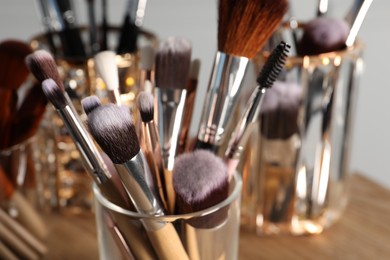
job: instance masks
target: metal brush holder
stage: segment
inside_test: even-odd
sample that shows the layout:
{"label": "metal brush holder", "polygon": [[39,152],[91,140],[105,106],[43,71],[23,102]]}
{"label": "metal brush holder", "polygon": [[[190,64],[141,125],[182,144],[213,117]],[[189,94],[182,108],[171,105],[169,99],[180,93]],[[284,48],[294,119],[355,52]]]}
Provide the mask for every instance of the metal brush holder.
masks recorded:
{"label": "metal brush holder", "polygon": [[[55,174],[57,179],[56,188],[51,184],[44,184],[47,187],[46,194],[50,194],[58,200],[57,207],[62,211],[76,214],[85,213],[89,214],[92,211],[93,199],[91,184],[92,179],[84,168],[80,159],[80,155],[63,122],[49,103],[45,120],[47,135],[54,136],[54,140],[56,144],[53,151],[56,156],[57,169]],[[82,120],[86,119],[80,102],[82,98],[91,95],[97,95],[103,104],[108,102],[106,87],[101,78],[96,74],[93,60],[93,56],[76,58],[64,57],[60,43],[60,37],[59,33],[38,34],[31,39],[30,44],[34,50],[44,49],[50,52],[54,57],[57,64],[58,70],[63,81],[65,89]],[[135,100],[137,95],[140,90],[139,84],[140,76],[139,64],[140,60],[140,52],[134,53],[126,53],[121,55],[117,55],[117,60],[120,88],[122,103],[128,105],[132,110],[135,106]],[[146,45],[157,47],[158,41],[156,36],[152,33],[146,30],[140,30],[137,40],[138,49]],[[113,50],[119,38],[120,28],[114,27],[109,27],[108,32],[108,49]],[[88,41],[88,27],[80,27],[81,36],[86,44]],[[88,53],[90,46],[86,45],[85,47]],[[56,190],[55,194],[52,190]]]}
{"label": "metal brush holder", "polygon": [[[239,171],[243,174],[242,212],[241,217],[242,227],[262,235],[271,234],[313,234],[320,233],[340,218],[348,200],[349,159],[351,150],[351,137],[353,130],[353,123],[358,87],[363,65],[362,53],[363,45],[357,41],[353,47],[344,50],[312,56],[296,57],[292,56],[288,59],[279,81],[294,83],[300,87],[300,94],[295,106],[285,107],[279,105],[266,111],[264,100],[257,126],[248,141]],[[267,53],[261,52],[253,62],[260,69]],[[265,95],[272,95],[270,88]],[[284,32],[291,35],[291,29]]]}

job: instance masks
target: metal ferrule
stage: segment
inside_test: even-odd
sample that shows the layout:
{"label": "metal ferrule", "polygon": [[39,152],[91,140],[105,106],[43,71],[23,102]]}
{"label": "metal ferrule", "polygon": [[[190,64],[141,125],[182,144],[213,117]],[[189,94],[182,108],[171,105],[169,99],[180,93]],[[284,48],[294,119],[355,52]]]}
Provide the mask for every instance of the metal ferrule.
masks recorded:
{"label": "metal ferrule", "polygon": [[151,215],[155,216],[164,214],[163,208],[161,207],[160,203],[150,185],[149,175],[149,169],[143,154],[140,150],[139,153],[130,160],[122,164],[114,164],[128,193],[135,207],[139,213]]}
{"label": "metal ferrule", "polygon": [[246,106],[243,114],[238,124],[234,130],[233,135],[229,143],[227,150],[225,154],[225,158],[232,159],[238,159],[240,156],[243,150],[248,137],[252,132],[251,130],[258,118],[262,101],[266,90],[265,88],[257,87],[252,94],[247,105]]}
{"label": "metal ferrule", "polygon": [[248,58],[235,56],[231,56],[222,52],[217,52],[209,83],[200,123],[200,128],[198,134],[198,140],[209,144],[220,145],[224,137],[224,134],[237,101],[238,96],[241,88],[241,84],[245,74],[248,63]]}
{"label": "metal ferrule", "polygon": [[90,136],[88,132],[85,128],[78,114],[74,113],[74,109],[68,105],[61,109],[57,109],[58,113],[62,119],[68,130],[77,148],[81,155],[82,160],[84,165],[87,169],[100,184],[106,182],[108,178],[111,178],[111,175],[108,170],[96,146]]}
{"label": "metal ferrule", "polygon": [[184,111],[187,90],[183,89],[161,89],[157,87],[155,89],[155,102],[157,106],[156,114],[157,118],[158,131],[162,148],[163,163],[167,170],[172,170],[175,158],[178,152],[178,148]]}

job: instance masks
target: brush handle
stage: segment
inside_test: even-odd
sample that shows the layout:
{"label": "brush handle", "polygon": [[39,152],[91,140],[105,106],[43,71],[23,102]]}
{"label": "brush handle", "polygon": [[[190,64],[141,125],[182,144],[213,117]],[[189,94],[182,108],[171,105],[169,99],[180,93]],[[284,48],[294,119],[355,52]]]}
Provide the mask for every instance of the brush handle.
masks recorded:
{"label": "brush handle", "polygon": [[100,43],[100,49],[101,51],[109,49],[108,48],[108,17],[107,12],[108,14],[107,0],[103,0],[101,1],[102,15],[101,32]]}
{"label": "brush handle", "polygon": [[248,65],[248,58],[242,57],[232,56],[222,52],[217,52],[214,63],[206,96],[200,123],[200,128],[198,134],[198,141],[209,144],[213,147],[221,145],[223,141],[229,122],[231,122],[231,115],[236,105],[240,91],[242,82]]}
{"label": "brush handle", "polygon": [[96,54],[100,49],[97,32],[98,32],[95,16],[95,0],[87,0],[88,10],[89,30],[89,41],[91,49],[92,55]]}
{"label": "brush handle", "polygon": [[19,258],[4,244],[1,240],[0,243],[0,259],[15,260],[19,260]]}
{"label": "brush handle", "polygon": [[354,0],[354,4],[346,18],[347,23],[350,25],[350,31],[345,44],[348,47],[353,46],[354,43],[356,39],[358,33],[371,4],[373,0]]}
{"label": "brush handle", "polygon": [[12,250],[22,258],[25,259],[37,260],[39,259],[39,255],[35,252],[29,246],[10,230],[1,222],[0,223],[0,241],[4,241]]}

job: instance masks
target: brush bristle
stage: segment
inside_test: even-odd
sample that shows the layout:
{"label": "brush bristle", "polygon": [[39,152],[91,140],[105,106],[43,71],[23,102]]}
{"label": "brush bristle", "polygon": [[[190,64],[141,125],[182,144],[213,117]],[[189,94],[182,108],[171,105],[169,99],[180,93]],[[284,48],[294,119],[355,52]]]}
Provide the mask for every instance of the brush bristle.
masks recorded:
{"label": "brush bristle", "polygon": [[140,113],[142,121],[145,122],[149,122],[153,120],[154,116],[154,98],[152,94],[143,91],[139,93],[139,94],[136,101],[137,107]]}
{"label": "brush bristle", "polygon": [[140,69],[147,70],[152,70],[154,65],[155,59],[155,50],[152,46],[148,45],[146,45],[140,49],[140,56],[141,54],[140,61]]}
{"label": "brush bristle", "polygon": [[91,95],[91,96],[86,97],[81,100],[81,104],[86,115],[90,115],[88,114],[93,111],[93,110],[101,105],[101,102],[99,98],[95,95]]}
{"label": "brush bristle", "polygon": [[278,46],[274,48],[263,67],[260,72],[257,78],[257,82],[261,87],[266,88],[272,87],[273,84],[278,77],[284,66],[289,53],[290,45],[282,41]]}
{"label": "brush bristle", "polygon": [[111,51],[103,51],[95,55],[94,60],[95,68],[99,76],[101,77],[105,84],[108,90],[112,90],[120,88],[119,87],[119,77],[117,64],[116,60],[116,56],[115,52]]}
{"label": "brush bristle", "polygon": [[192,47],[191,43],[188,39],[181,37],[169,37],[169,38],[161,42],[156,54],[155,75],[156,87],[161,88],[171,88],[182,89],[186,88],[187,78],[188,80],[189,71],[191,60],[191,55]]}
{"label": "brush bristle", "polygon": [[173,170],[173,184],[178,200],[178,210],[182,213],[188,213],[208,208],[222,201],[227,197],[228,189],[228,178],[226,166],[222,160],[213,153],[207,150],[197,150],[192,152],[179,155],[176,160]]}
{"label": "brush bristle", "polygon": [[245,57],[252,59],[264,45],[276,29],[280,24],[284,15],[288,8],[288,0],[219,0],[218,13],[218,50],[231,55]]}
{"label": "brush bristle", "polygon": [[16,89],[21,86],[28,76],[29,70],[25,64],[23,59],[34,51],[31,48],[27,43],[17,40],[7,40],[0,43],[0,65],[1,71],[0,76],[0,80],[2,87],[10,89]]}
{"label": "brush bristle", "polygon": [[39,82],[43,82],[45,80],[50,78],[54,80],[61,89],[64,92],[64,87],[59,74],[56,63],[52,55],[48,51],[42,50],[37,50],[31,54],[26,57],[25,62],[27,66],[35,77]]}
{"label": "brush bristle", "polygon": [[122,164],[132,159],[140,151],[140,147],[129,108],[125,106],[120,106],[113,104],[106,104],[98,107],[91,112],[88,117],[88,126],[91,134],[102,149],[110,158],[114,164]]}
{"label": "brush bristle", "polygon": [[50,102],[58,109],[60,109],[66,106],[67,102],[63,92],[56,82],[53,79],[49,78],[42,81],[42,88],[44,93]]}

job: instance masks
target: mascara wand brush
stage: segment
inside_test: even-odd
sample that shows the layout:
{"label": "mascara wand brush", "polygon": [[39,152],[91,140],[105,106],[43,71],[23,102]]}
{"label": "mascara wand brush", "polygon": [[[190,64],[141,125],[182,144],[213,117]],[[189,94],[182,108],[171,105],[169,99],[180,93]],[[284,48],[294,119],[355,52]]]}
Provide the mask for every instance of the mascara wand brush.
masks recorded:
{"label": "mascara wand brush", "polygon": [[247,140],[248,135],[251,131],[251,127],[257,119],[260,111],[260,107],[266,90],[272,86],[283,68],[287,58],[290,47],[291,46],[282,41],[271,53],[259,74],[257,78],[258,87],[253,92],[233,133],[227,148],[224,158],[228,166],[229,179],[232,177],[236,168],[242,151]]}
{"label": "mascara wand brush", "polygon": [[264,45],[281,22],[283,17],[287,10],[288,5],[286,0],[219,0],[218,13],[218,50],[216,54],[203,109],[200,122],[200,127],[198,133],[198,140],[196,144],[196,149],[208,149],[218,153],[219,146],[224,142],[225,134],[233,123],[230,116],[236,106],[241,84],[244,77],[249,60],[253,58]]}
{"label": "mascara wand brush", "polygon": [[[155,216],[164,215],[164,210],[154,192],[150,187],[148,181],[148,166],[145,160],[139,144],[135,129],[129,109],[112,104],[108,104],[97,107],[89,114],[88,121],[90,132],[96,141],[113,162],[131,199],[136,209],[140,213]],[[174,227],[171,223],[166,223],[146,220],[142,222],[146,230],[148,236],[159,258],[164,259],[189,259],[183,247]]]}

